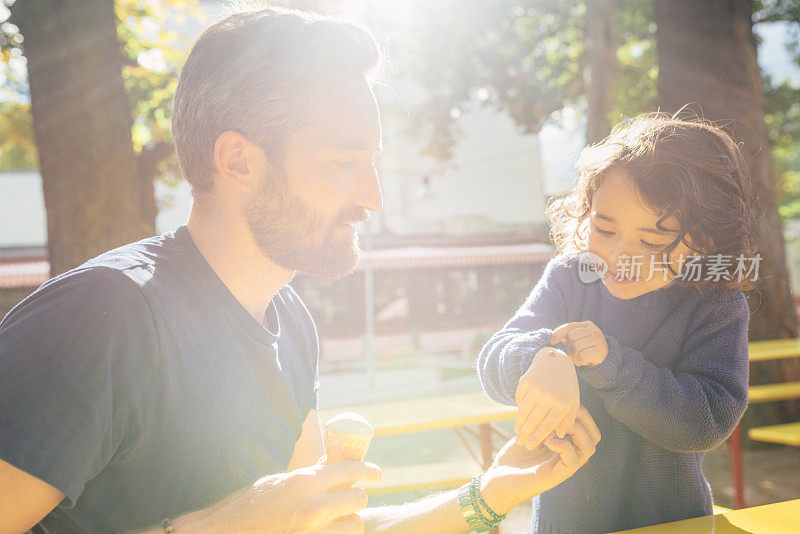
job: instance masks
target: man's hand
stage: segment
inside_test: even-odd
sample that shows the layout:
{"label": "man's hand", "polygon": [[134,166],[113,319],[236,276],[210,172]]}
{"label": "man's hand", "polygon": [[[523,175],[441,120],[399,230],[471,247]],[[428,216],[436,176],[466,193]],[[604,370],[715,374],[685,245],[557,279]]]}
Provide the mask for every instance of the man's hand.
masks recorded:
{"label": "man's hand", "polygon": [[[352,487],[358,481],[378,482],[382,474],[376,465],[349,461],[330,465],[317,464],[285,473],[264,477],[250,486],[231,495],[212,507],[180,517],[173,522],[176,532],[249,532],[253,531],[274,532],[342,534],[360,534],[364,531],[361,518],[355,514],[367,506],[367,494],[362,488]],[[350,488],[339,491],[331,491],[343,487]]]}
{"label": "man's hand", "polygon": [[573,424],[580,404],[578,380],[573,363],[563,351],[550,347],[545,347],[537,352],[528,370],[520,379],[516,392],[516,401],[519,408],[514,427],[517,442],[531,450],[539,446],[546,438],[554,433],[559,436],[563,436]]}
{"label": "man's hand", "polygon": [[590,414],[584,407],[579,406],[576,419],[565,439],[551,438],[543,445],[532,451],[521,446],[513,439],[508,442],[497,455],[492,465],[481,478],[481,492],[485,501],[496,513],[505,514],[513,507],[559,484],[574,474],[594,454],[596,445],[600,439],[600,433]]}
{"label": "man's hand", "polygon": [[552,332],[550,343],[554,345],[563,342],[571,359],[576,366],[582,366],[593,367],[602,363],[608,357],[608,346],[604,333],[591,321],[565,323]]}

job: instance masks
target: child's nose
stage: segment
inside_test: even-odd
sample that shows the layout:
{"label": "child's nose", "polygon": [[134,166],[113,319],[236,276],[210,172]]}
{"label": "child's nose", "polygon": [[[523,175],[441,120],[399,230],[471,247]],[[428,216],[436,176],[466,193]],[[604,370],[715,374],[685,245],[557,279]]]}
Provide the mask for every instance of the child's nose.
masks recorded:
{"label": "child's nose", "polygon": [[607,261],[610,269],[616,269],[617,264],[620,256],[626,256],[619,242],[611,248]]}

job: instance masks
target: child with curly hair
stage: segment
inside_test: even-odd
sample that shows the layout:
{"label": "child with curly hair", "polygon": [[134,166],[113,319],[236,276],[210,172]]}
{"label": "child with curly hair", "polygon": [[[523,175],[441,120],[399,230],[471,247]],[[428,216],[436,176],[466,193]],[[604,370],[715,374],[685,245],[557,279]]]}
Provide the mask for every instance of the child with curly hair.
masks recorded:
{"label": "child with curly hair", "polygon": [[586,406],[603,435],[591,460],[567,481],[533,499],[533,533],[578,533],[609,532],[711,514],[711,490],[701,471],[704,454],[726,440],[746,410],[748,391],[748,305],[743,291],[751,288],[761,260],[754,250],[754,194],[741,152],[731,137],[711,123],[656,114],[641,116],[617,126],[605,140],[583,150],[578,165],[578,179],[573,192],[547,206],[552,236],[559,253],[550,263],[517,314],[485,344],[478,358],[478,372],[484,390],[497,401],[520,406],[515,426],[518,441],[533,449],[554,433],[561,438],[574,420],[579,405]]}

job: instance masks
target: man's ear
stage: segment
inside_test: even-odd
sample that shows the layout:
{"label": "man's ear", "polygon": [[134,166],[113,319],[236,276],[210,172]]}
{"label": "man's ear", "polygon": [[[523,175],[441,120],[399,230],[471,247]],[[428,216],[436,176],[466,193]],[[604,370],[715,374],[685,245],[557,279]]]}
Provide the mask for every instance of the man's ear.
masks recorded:
{"label": "man's ear", "polygon": [[219,135],[215,141],[214,152],[214,161],[218,178],[241,192],[249,192],[255,189],[260,182],[266,162],[266,157],[262,150],[251,142],[242,134],[232,130],[228,130]]}

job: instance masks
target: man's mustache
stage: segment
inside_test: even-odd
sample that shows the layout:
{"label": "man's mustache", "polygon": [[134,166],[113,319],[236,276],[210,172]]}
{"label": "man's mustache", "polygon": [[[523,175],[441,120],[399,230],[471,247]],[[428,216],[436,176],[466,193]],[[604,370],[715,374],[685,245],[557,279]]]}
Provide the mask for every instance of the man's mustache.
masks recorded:
{"label": "man's mustache", "polygon": [[336,220],[336,224],[355,224],[361,222],[369,221],[371,213],[362,207],[353,206],[353,207],[343,209]]}

